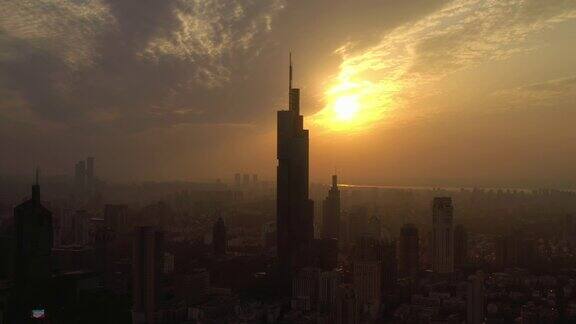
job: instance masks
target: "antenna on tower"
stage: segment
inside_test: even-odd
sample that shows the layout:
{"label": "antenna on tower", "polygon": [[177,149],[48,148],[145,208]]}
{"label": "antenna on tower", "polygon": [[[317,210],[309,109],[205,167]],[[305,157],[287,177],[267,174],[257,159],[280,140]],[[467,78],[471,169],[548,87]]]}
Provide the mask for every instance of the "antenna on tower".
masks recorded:
{"label": "antenna on tower", "polygon": [[35,169],[35,173],[34,184],[38,186],[39,184],[39,176],[40,170],[38,166]]}
{"label": "antenna on tower", "polygon": [[291,50],[289,53],[289,90],[293,89],[292,88],[293,70],[292,65],[291,54]]}

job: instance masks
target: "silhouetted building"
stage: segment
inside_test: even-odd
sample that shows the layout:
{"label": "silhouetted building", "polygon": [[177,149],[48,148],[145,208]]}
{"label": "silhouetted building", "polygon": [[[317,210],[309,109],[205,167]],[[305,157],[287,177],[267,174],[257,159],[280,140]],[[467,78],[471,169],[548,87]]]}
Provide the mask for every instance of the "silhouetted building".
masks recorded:
{"label": "silhouetted building", "polygon": [[433,201],[432,251],[433,253],[432,259],[433,263],[433,271],[439,273],[452,273],[454,269],[454,240],[453,217],[453,212],[452,199],[449,197],[436,197]]}
{"label": "silhouetted building", "polygon": [[51,278],[51,252],[53,244],[52,213],[41,204],[40,197],[40,187],[38,181],[38,170],[36,176],[36,182],[32,187],[32,198],[15,207],[14,213],[16,232],[16,278],[17,284],[33,282],[37,280],[45,280]]}
{"label": "silhouetted building", "polygon": [[368,232],[368,211],[366,207],[362,206],[357,206],[350,211],[348,218],[348,240],[350,244],[354,244],[361,236],[365,236]]}
{"label": "silhouetted building", "polygon": [[86,165],[85,161],[78,161],[75,166],[75,186],[76,194],[80,194],[83,193],[86,187]]}
{"label": "silhouetted building", "polygon": [[[333,314],[335,311],[336,301],[336,297],[337,289],[340,283],[340,276],[338,272],[334,270],[329,271],[324,271],[320,273],[319,283],[318,302],[318,311],[325,314]],[[331,321],[335,320],[332,315]]]}
{"label": "silhouetted building", "polygon": [[234,179],[234,184],[236,188],[239,188],[241,185],[241,175],[240,173],[236,173]]}
{"label": "silhouetted building", "polygon": [[290,282],[291,274],[308,263],[310,246],[312,242],[314,233],[313,222],[313,202],[309,198],[308,176],[309,172],[309,164],[308,153],[309,141],[308,130],[303,129],[303,118],[299,110],[299,89],[292,88],[292,67],[290,63],[289,102],[289,110],[278,111],[277,140],[277,156],[278,160],[277,175],[277,248],[280,270],[286,282]]}
{"label": "silhouetted building", "polygon": [[380,261],[374,260],[355,260],[353,264],[353,283],[357,298],[360,305],[367,305],[367,304],[376,306],[380,304],[381,296],[381,265]]}
{"label": "silhouetted building", "polygon": [[214,253],[216,255],[225,255],[227,247],[227,238],[226,227],[223,219],[220,216],[213,226],[213,239],[212,241]]}
{"label": "silhouetted building", "polygon": [[128,206],[121,204],[106,204],[104,210],[104,221],[105,227],[117,233],[122,233],[128,230]]}
{"label": "silhouetted building", "polygon": [[15,250],[15,298],[16,302],[15,323],[27,322],[29,318],[33,308],[40,308],[45,310],[48,306],[49,296],[49,286],[52,275],[52,262],[51,258],[53,242],[52,213],[42,205],[40,198],[40,187],[38,181],[39,174],[36,170],[36,183],[32,187],[32,195],[30,199],[15,207],[14,212],[16,245]]}
{"label": "silhouetted building", "polygon": [[308,265],[318,267],[324,270],[331,270],[336,268],[338,260],[338,241],[333,238],[329,239],[313,239],[311,246],[309,260],[310,261]]}
{"label": "silhouetted building", "polygon": [[468,255],[468,238],[466,230],[463,225],[459,224],[454,228],[454,263],[455,267],[461,267],[467,263]]}
{"label": "silhouetted building", "polygon": [[405,224],[401,230],[399,241],[398,258],[399,272],[405,276],[414,276],[418,275],[419,269],[419,254],[420,252],[418,230],[414,224]]}
{"label": "silhouetted building", "polygon": [[94,165],[94,157],[88,157],[86,160],[86,185],[87,189],[91,192],[93,192],[95,184]]}
{"label": "silhouetted building", "polygon": [[321,271],[319,268],[311,267],[303,267],[296,273],[292,282],[292,299],[296,301],[297,304],[302,304],[298,302],[303,302],[308,306],[303,308],[310,309],[314,307],[315,308],[317,304],[320,284],[320,275]]}
{"label": "silhouetted building", "polygon": [[467,314],[467,324],[477,324],[484,323],[485,315],[485,301],[484,282],[484,278],[483,273],[479,271],[475,275],[471,275],[468,279],[467,288],[466,302]]}
{"label": "silhouetted building", "polygon": [[323,216],[322,233],[322,237],[325,239],[333,238],[339,240],[340,226],[340,193],[338,187],[337,180],[337,176],[333,174],[332,179],[332,185],[328,193],[328,195],[323,202],[322,210]]}
{"label": "silhouetted building", "polygon": [[133,305],[133,311],[132,316],[134,324],[153,324],[157,323],[158,312],[159,308],[159,299],[161,292],[161,277],[163,262],[163,233],[150,226],[140,226],[135,228],[135,235],[133,245],[133,283],[132,287]]}
{"label": "silhouetted building", "polygon": [[250,183],[250,175],[248,174],[243,174],[243,185],[244,187],[248,187]]}

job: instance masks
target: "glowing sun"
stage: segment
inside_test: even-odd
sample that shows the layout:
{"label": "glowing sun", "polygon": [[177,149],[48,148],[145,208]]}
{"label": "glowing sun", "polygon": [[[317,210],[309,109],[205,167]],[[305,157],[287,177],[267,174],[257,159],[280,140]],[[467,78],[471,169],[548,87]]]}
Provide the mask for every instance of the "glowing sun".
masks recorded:
{"label": "glowing sun", "polygon": [[334,101],[333,108],[337,118],[344,121],[349,121],[353,119],[357,114],[360,107],[357,96],[343,96],[338,98]]}

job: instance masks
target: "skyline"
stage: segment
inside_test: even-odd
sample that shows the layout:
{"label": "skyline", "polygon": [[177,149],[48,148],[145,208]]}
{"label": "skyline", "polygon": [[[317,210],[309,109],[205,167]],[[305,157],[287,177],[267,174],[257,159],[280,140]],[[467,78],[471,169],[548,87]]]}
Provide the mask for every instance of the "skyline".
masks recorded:
{"label": "skyline", "polygon": [[[576,48],[569,40],[576,27],[576,4],[560,0],[543,3],[536,1],[469,1],[392,3],[342,2],[337,4],[272,1],[249,5],[233,2],[206,1],[202,7],[185,1],[170,1],[134,7],[131,1],[116,3],[105,1],[39,3],[11,2],[3,4],[13,15],[1,15],[0,93],[0,143],[7,158],[0,159],[1,175],[28,175],[33,167],[40,164],[45,174],[68,174],[79,156],[96,156],[101,178],[109,181],[226,179],[238,171],[260,174],[265,180],[274,178],[274,112],[285,107],[286,96],[282,93],[287,53],[291,48],[298,71],[294,83],[305,90],[302,98],[306,128],[310,129],[310,181],[323,183],[336,168],[345,183],[379,185],[450,185],[575,187],[576,180],[571,167],[576,161],[575,135],[569,122],[575,117],[576,83],[572,71]],[[344,113],[351,125],[332,119],[341,106],[358,106]],[[315,37],[301,36],[312,23],[316,24]],[[142,29],[144,22],[154,20],[155,26]],[[205,31],[195,36],[189,33],[196,28]],[[64,32],[75,26],[82,26],[70,34]],[[339,20],[337,28],[328,22]]]}

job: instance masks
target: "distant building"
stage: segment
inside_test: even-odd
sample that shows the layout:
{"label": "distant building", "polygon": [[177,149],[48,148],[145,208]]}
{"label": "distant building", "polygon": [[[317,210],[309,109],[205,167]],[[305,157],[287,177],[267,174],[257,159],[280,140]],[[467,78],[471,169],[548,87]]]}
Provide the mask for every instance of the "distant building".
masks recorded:
{"label": "distant building", "polygon": [[[338,286],[340,283],[340,276],[338,272],[334,270],[330,271],[321,271],[319,281],[318,304],[318,311],[325,314],[330,314],[335,311],[336,303],[336,295]],[[333,321],[335,320],[331,319]]]}
{"label": "distant building", "polygon": [[36,182],[32,187],[32,198],[15,207],[14,212],[16,235],[16,278],[17,284],[21,283],[25,284],[40,280],[45,280],[51,278],[51,252],[53,245],[52,213],[42,205],[40,198],[40,187],[38,181],[38,174],[37,172]]}
{"label": "distant building", "polygon": [[86,162],[81,160],[76,163],[75,168],[75,186],[76,194],[80,194],[84,193],[86,186]]}
{"label": "distant building", "polygon": [[292,299],[299,301],[304,301],[308,304],[308,308],[315,307],[318,299],[320,284],[320,274],[321,270],[318,268],[310,267],[306,267],[301,269],[295,274],[292,284]]}
{"label": "distant building", "polygon": [[87,189],[91,192],[93,192],[95,185],[94,163],[95,160],[94,157],[88,157],[86,160],[86,185]]}
{"label": "distant building", "polygon": [[418,230],[414,224],[406,224],[402,227],[399,240],[398,257],[399,272],[404,276],[417,276],[419,271],[419,254],[420,252]]}
{"label": "distant building", "polygon": [[479,271],[475,275],[471,275],[468,279],[467,288],[466,302],[467,324],[480,324],[485,322],[485,302],[484,281],[484,277],[483,273]]}
{"label": "distant building", "polygon": [[236,188],[239,188],[241,185],[241,175],[240,173],[236,173],[234,179],[234,184]]}
{"label": "distant building", "polygon": [[353,281],[354,289],[357,295],[358,302],[362,305],[370,304],[371,305],[379,305],[381,300],[381,262],[374,260],[359,260],[353,262]]}
{"label": "distant building", "polygon": [[454,261],[455,267],[460,267],[466,264],[468,259],[468,236],[466,230],[463,225],[459,224],[454,228]]}
{"label": "distant building", "polygon": [[328,193],[328,195],[323,202],[322,209],[323,216],[322,233],[322,238],[327,239],[333,238],[339,240],[340,228],[340,193],[338,188],[337,177],[336,175],[332,175],[332,185]]}
{"label": "distant building", "polygon": [[32,309],[39,308],[44,310],[48,308],[49,302],[48,292],[50,282],[52,278],[52,259],[53,237],[52,213],[42,205],[40,195],[39,174],[37,169],[35,183],[32,187],[32,197],[14,208],[15,234],[16,241],[15,252],[15,284],[14,295],[16,307],[15,323],[23,323],[28,322]]}
{"label": "distant building", "polygon": [[452,199],[449,197],[438,197],[433,199],[433,209],[432,213],[433,218],[432,231],[432,250],[433,254],[432,258],[433,264],[433,271],[439,273],[452,273],[454,270],[454,238],[453,215],[453,210]]}
{"label": "distant building", "polygon": [[117,233],[122,233],[128,230],[128,206],[121,204],[106,204],[104,210],[104,221],[105,227]]}
{"label": "distant building", "polygon": [[289,110],[278,111],[277,116],[278,120],[277,129],[277,157],[278,161],[277,172],[277,249],[280,270],[284,279],[284,285],[291,282],[292,274],[309,263],[310,246],[314,237],[314,214],[313,201],[309,199],[309,157],[308,153],[309,139],[308,130],[303,129],[303,118],[299,110],[299,89],[292,88],[292,67],[290,63],[289,100]]}
{"label": "distant building", "polygon": [[212,240],[214,255],[225,255],[227,248],[227,236],[226,227],[223,219],[220,216],[213,226],[213,240]]}
{"label": "distant building", "polygon": [[133,289],[132,293],[133,297],[133,324],[153,324],[157,323],[158,314],[161,289],[161,276],[163,265],[163,244],[164,238],[162,232],[150,226],[138,226],[135,231],[135,235],[133,245]]}
{"label": "distant building", "polygon": [[248,174],[243,174],[243,181],[242,185],[245,187],[248,187],[250,183],[250,175]]}

